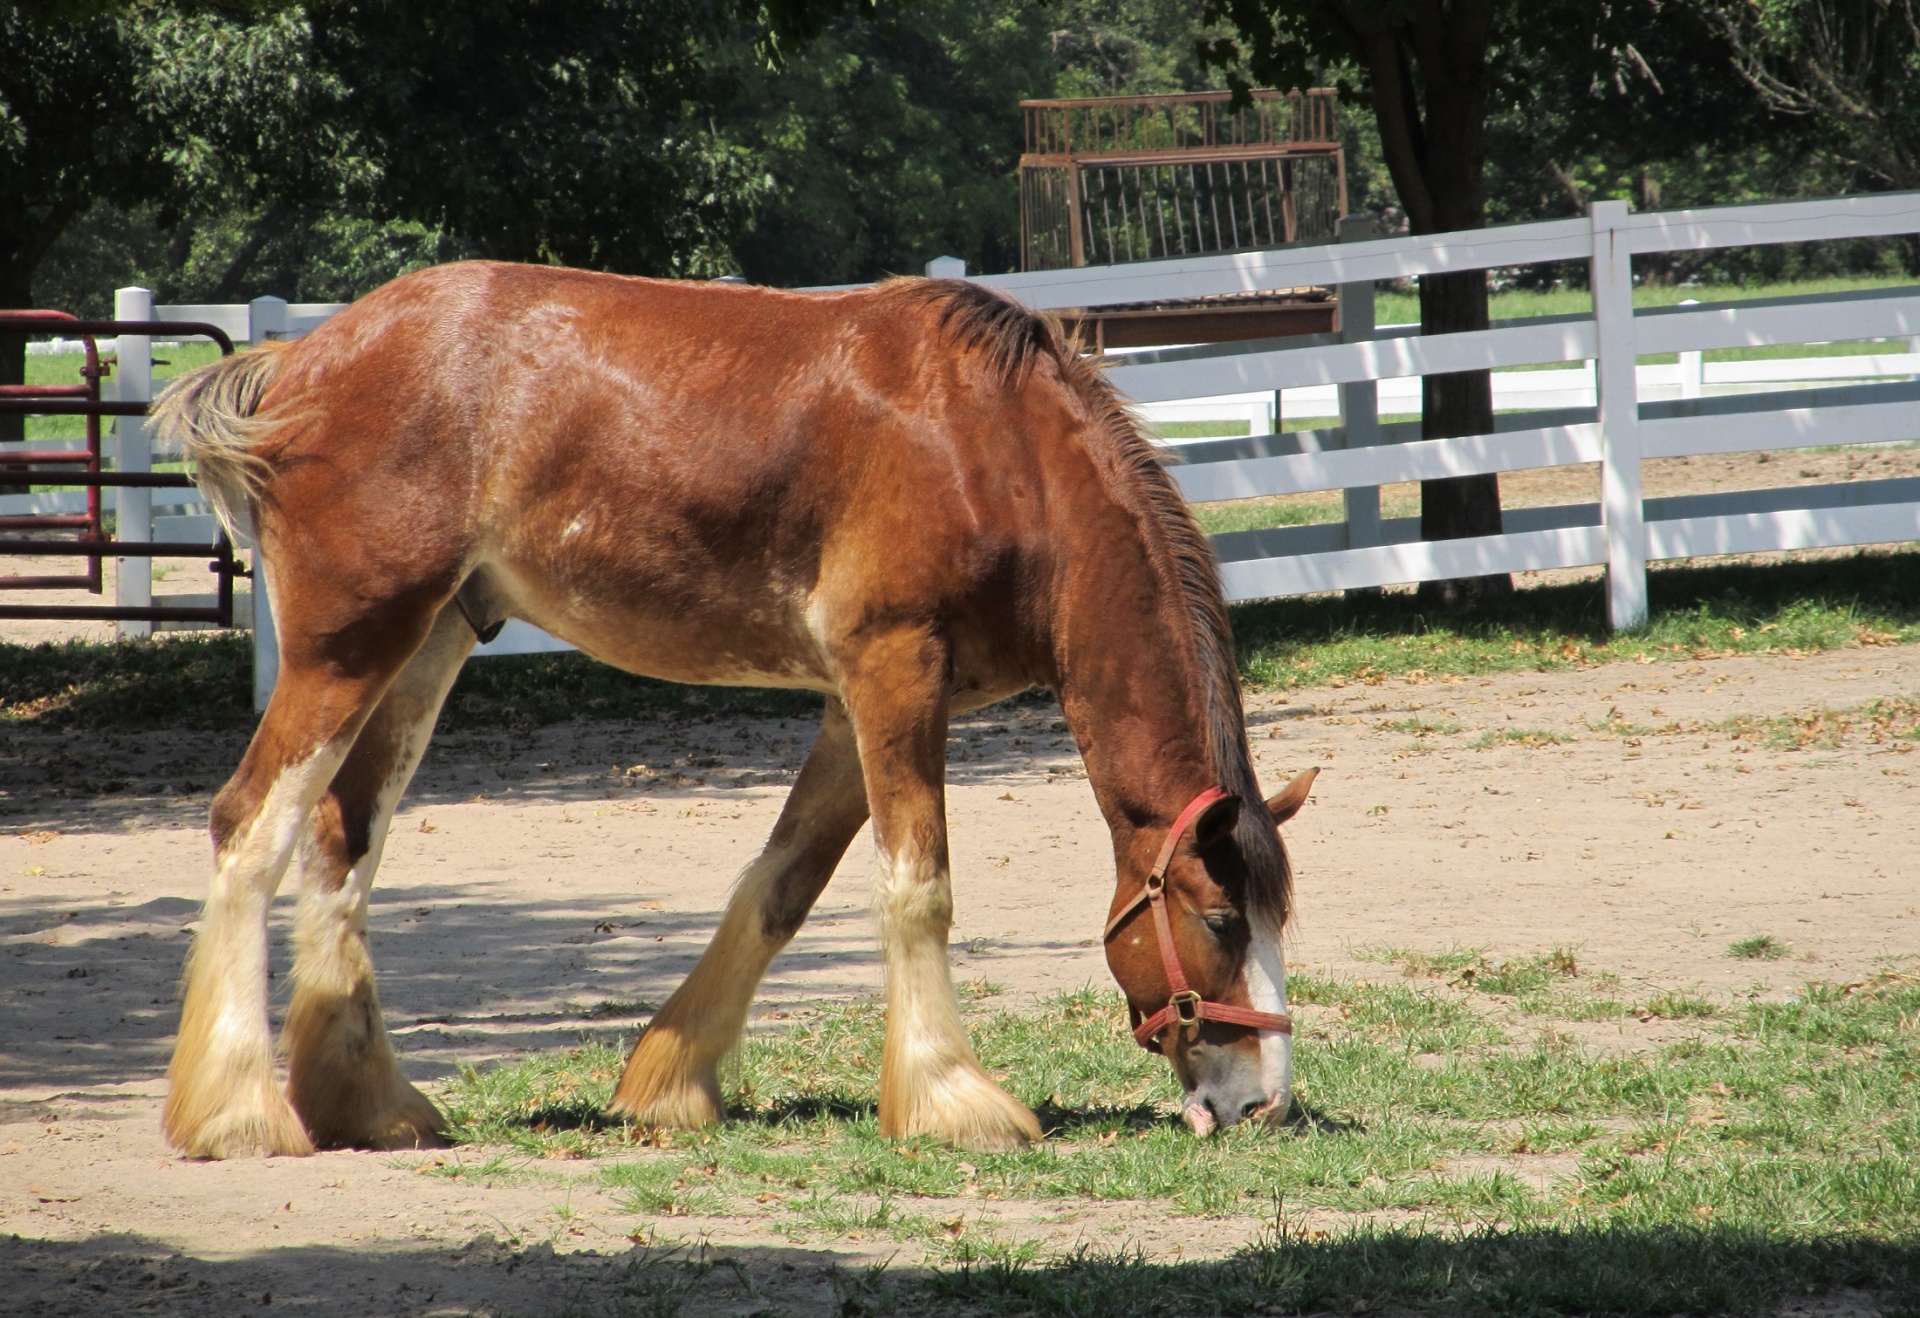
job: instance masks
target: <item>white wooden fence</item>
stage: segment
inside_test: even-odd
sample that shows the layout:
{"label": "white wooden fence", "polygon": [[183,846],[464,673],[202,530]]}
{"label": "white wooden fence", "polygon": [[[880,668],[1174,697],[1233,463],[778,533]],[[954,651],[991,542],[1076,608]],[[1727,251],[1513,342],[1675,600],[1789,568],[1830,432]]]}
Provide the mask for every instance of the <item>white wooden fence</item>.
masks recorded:
{"label": "white wooden fence", "polygon": [[[978,278],[1041,310],[1338,284],[1345,329],[1337,336],[1157,350],[1114,358],[1109,378],[1150,410],[1188,400],[1330,389],[1340,423],[1327,429],[1172,443],[1173,473],[1190,501],[1211,502],[1336,489],[1345,492],[1345,521],[1216,535],[1227,596],[1238,600],[1484,574],[1605,564],[1612,625],[1633,628],[1647,619],[1647,560],[1920,540],[1920,480],[1885,480],[1643,501],[1640,470],[1644,458],[1920,440],[1920,381],[1915,351],[1795,361],[1787,377],[1800,382],[1868,377],[1878,381],[1705,397],[1708,385],[1764,387],[1784,369],[1771,361],[1698,365],[1702,350],[1874,339],[1913,341],[1920,332],[1920,287],[1633,310],[1632,258],[1640,254],[1920,233],[1920,192],[1634,215],[1621,202],[1595,202],[1588,217],[1448,234]],[[1421,336],[1414,327],[1373,328],[1373,281],[1578,259],[1589,265],[1594,312],[1500,323],[1484,331]],[[1377,489],[1387,483],[1598,462],[1603,474],[1599,504],[1506,510],[1503,535],[1422,543],[1415,519],[1381,520]],[[1496,399],[1535,409],[1500,414],[1494,434],[1422,441],[1417,424],[1380,424],[1380,407],[1401,408],[1418,376],[1483,368],[1497,371]],[[248,307],[154,306],[155,318],[212,321],[248,342],[303,333],[339,308],[258,299]],[[517,622],[478,653],[522,653],[568,647]],[[257,695],[270,691],[274,664],[270,618],[257,611]],[[121,428],[121,463],[145,461],[145,434],[137,424]],[[147,350],[144,340],[120,342],[122,391],[144,378],[127,364]],[[202,512],[191,523],[162,518],[152,529],[168,539],[202,528]],[[1681,353],[1679,367],[1638,367],[1637,356]],[[139,311],[137,295],[116,306],[122,316]],[[1556,362],[1562,371],[1511,372]]]}

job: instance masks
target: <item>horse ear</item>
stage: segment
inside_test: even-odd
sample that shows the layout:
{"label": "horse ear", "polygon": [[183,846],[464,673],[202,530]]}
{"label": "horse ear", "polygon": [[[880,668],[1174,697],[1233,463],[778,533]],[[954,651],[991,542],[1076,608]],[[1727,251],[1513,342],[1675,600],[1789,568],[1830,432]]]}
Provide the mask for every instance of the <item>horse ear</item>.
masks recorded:
{"label": "horse ear", "polygon": [[1289,821],[1306,803],[1319,770],[1316,766],[1307,770],[1297,776],[1278,794],[1267,801],[1266,806],[1276,827]]}
{"label": "horse ear", "polygon": [[1195,841],[1202,846],[1209,846],[1227,837],[1236,826],[1241,808],[1240,798],[1233,796],[1227,796],[1216,801],[1203,812],[1193,826]]}

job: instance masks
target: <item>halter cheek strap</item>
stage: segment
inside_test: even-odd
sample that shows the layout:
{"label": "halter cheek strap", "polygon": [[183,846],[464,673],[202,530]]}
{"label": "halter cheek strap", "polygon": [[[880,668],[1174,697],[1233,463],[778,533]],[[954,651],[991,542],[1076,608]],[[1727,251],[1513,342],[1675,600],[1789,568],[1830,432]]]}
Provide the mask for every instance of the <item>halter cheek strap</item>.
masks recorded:
{"label": "halter cheek strap", "polygon": [[1161,1040],[1167,1029],[1177,1026],[1189,1040],[1196,1036],[1203,1021],[1290,1034],[1293,1027],[1289,1016],[1207,1000],[1192,988],[1183,970],[1173,936],[1166,898],[1166,872],[1181,839],[1205,811],[1230,795],[1216,786],[1202,791],[1181,811],[1170,828],[1141,892],[1112,916],[1104,932],[1106,941],[1145,903],[1151,910],[1161,959],[1172,992],[1167,1005],[1151,1015],[1137,1021],[1133,1031],[1136,1040],[1150,1051],[1162,1051]]}

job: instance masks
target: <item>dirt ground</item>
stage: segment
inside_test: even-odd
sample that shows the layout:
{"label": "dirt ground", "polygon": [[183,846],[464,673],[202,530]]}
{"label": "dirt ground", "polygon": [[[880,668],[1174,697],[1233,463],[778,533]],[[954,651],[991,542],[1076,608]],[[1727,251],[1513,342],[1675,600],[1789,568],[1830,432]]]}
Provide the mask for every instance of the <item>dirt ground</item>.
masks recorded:
{"label": "dirt ground", "polygon": [[[1494,957],[1572,947],[1582,965],[1620,974],[1625,995],[1674,988],[1723,997],[1851,977],[1920,951],[1920,828],[1913,809],[1918,757],[1857,737],[1834,749],[1783,750],[1734,741],[1711,724],[1920,694],[1920,646],[1410,684],[1396,680],[1253,699],[1249,719],[1264,782],[1322,765],[1313,803],[1287,833],[1299,877],[1288,964],[1357,978],[1395,973],[1358,955],[1371,948],[1485,946]],[[852,1264],[912,1253],[855,1240],[800,1247],[747,1218],[644,1220],[592,1185],[592,1165],[560,1163],[493,1187],[417,1174],[425,1155],[337,1154],[209,1165],[171,1157],[157,1130],[178,977],[207,875],[207,801],[243,748],[235,735],[73,735],[9,731],[0,735],[0,1269],[0,1313],[229,1312],[270,1302],[309,1313],[547,1313],[567,1294],[614,1294],[632,1263],[630,1236],[708,1244],[771,1278],[782,1308],[835,1307]],[[387,1014],[411,1077],[428,1084],[470,1064],[616,1032],[592,1007],[611,1000],[661,1001],[700,953],[734,875],[766,836],[813,732],[804,721],[680,721],[454,736],[435,744],[397,821],[371,915]],[[1073,750],[1051,708],[1014,705],[955,725],[949,799],[959,917],[950,950],[956,978],[991,978],[1017,1007],[1108,977],[1096,940],[1113,882],[1109,840]],[[822,997],[873,994],[881,984],[868,908],[871,843],[863,836],[762,993],[759,1027]],[[1173,1221],[1135,1205],[973,1204],[1013,1238],[1136,1244],[1156,1258],[1229,1251],[1253,1234],[1253,1220]],[[1791,944],[1792,959],[1767,965],[1728,957],[1730,941],[1763,932]],[[1474,749],[1483,734],[1522,730],[1570,739]],[[1595,1027],[1633,1048],[1661,1024]],[[1443,729],[1420,736],[1390,726],[1413,718]]]}

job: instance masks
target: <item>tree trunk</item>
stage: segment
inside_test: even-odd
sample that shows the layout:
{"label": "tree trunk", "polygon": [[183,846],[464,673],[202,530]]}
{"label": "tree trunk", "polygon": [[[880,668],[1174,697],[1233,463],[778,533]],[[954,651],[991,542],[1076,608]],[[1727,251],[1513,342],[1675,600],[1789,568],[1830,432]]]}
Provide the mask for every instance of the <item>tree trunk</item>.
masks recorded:
{"label": "tree trunk", "polygon": [[[25,383],[25,368],[27,335],[0,332],[0,385],[19,385]],[[10,263],[0,263],[0,310],[32,309],[31,284],[24,278],[17,276]],[[24,416],[0,414],[0,443],[20,442],[24,437]]]}
{"label": "tree trunk", "polygon": [[[1501,501],[1497,474],[1422,481],[1421,492],[1421,539],[1429,541],[1501,534]],[[1431,439],[1490,433],[1494,430],[1490,372],[1483,370],[1424,377],[1422,438]],[[1489,327],[1488,293],[1484,271],[1422,276],[1420,286],[1422,334],[1465,332]],[[1421,584],[1420,598],[1438,605],[1463,605],[1512,593],[1511,575],[1494,574]]]}
{"label": "tree trunk", "polygon": [[[1423,0],[1395,6],[1340,0],[1332,6],[1357,59],[1367,67],[1385,159],[1415,235],[1477,229],[1485,225],[1484,173],[1486,153],[1487,53],[1493,25],[1493,8],[1482,0]],[[1422,538],[1428,541],[1500,534],[1501,518],[1497,475],[1422,481]],[[1472,371],[1423,379],[1423,437],[1438,438],[1487,433],[1493,429],[1490,372]],[[1421,277],[1420,286],[1423,335],[1486,329],[1489,318],[1485,272],[1477,271]],[[1422,584],[1419,597],[1436,605],[1459,605],[1512,592],[1511,577],[1501,574]]]}
{"label": "tree trunk", "polygon": [[[24,334],[0,332],[0,386],[25,384],[26,345],[29,339]],[[28,280],[18,275],[13,263],[0,263],[0,310],[32,309],[32,294]],[[25,439],[25,417],[17,414],[0,414],[0,445],[19,443]],[[0,496],[29,493],[31,489],[30,483],[0,479]]]}

